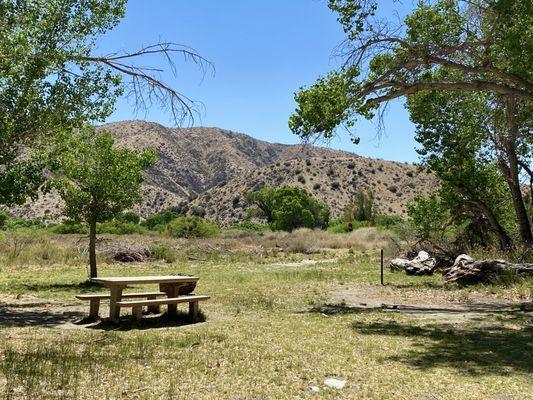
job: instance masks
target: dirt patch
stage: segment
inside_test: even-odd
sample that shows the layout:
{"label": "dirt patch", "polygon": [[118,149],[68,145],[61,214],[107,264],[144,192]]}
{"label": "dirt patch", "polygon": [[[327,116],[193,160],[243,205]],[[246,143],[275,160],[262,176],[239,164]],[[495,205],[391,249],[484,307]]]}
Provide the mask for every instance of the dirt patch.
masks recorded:
{"label": "dirt patch", "polygon": [[330,258],[332,259],[312,260],[304,260],[296,262],[274,263],[269,265],[269,266],[278,267],[299,267],[312,265],[326,263],[334,263],[338,261],[338,259],[336,258]]}
{"label": "dirt patch", "polygon": [[518,302],[499,298],[489,293],[475,292],[469,293],[468,298],[459,300],[451,293],[436,293],[432,291],[405,290],[379,285],[372,285],[353,288],[342,287],[333,289],[329,294],[327,303],[316,309],[327,315],[342,313],[351,313],[377,311],[404,313],[423,319],[443,319],[457,321],[475,319],[481,316],[492,314],[517,313],[523,313],[533,317],[533,302]]}

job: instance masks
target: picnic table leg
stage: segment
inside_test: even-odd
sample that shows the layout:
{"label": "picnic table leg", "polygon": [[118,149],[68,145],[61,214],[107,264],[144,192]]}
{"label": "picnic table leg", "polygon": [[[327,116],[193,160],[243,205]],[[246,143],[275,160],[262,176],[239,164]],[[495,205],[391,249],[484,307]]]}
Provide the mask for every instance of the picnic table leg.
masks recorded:
{"label": "picnic table leg", "polygon": [[99,315],[99,313],[100,299],[91,299],[90,302],[90,309],[89,318],[94,320],[98,319]]}
{"label": "picnic table leg", "polygon": [[[176,297],[178,296],[178,292],[179,286],[174,284],[169,284],[163,287],[165,288],[161,290],[165,291],[167,293],[167,297],[172,298]],[[173,317],[177,316],[177,304],[168,304],[168,316]]]}
{"label": "picnic table leg", "polygon": [[111,296],[110,297],[110,312],[109,316],[110,320],[114,322],[118,322],[120,317],[120,307],[115,304],[121,300],[122,296],[122,292],[125,286],[115,286],[115,285],[110,287]]}
{"label": "picnic table leg", "polygon": [[190,319],[194,322],[198,319],[199,309],[199,302],[197,301],[191,301],[193,302],[189,302],[189,315]]}

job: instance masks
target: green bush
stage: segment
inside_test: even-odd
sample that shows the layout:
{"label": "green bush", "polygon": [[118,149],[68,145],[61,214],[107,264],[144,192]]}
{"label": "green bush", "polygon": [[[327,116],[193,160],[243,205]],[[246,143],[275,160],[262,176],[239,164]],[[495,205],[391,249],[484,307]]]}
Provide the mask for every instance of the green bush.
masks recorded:
{"label": "green bush", "polygon": [[152,256],[156,259],[159,260],[164,260],[168,263],[172,263],[176,261],[177,259],[177,254],[175,250],[164,244],[156,244],[151,247]]}
{"label": "green bush", "polygon": [[165,211],[158,213],[148,217],[140,224],[150,230],[158,230],[157,226],[163,226],[169,223],[178,217],[180,215],[174,211]]}
{"label": "green bush", "polygon": [[118,220],[122,222],[127,222],[135,224],[139,224],[140,220],[140,216],[134,212],[130,211],[126,212],[124,212],[117,217],[117,221]]}
{"label": "green bush", "polygon": [[82,224],[70,222],[65,222],[65,223],[54,225],[48,227],[51,232],[57,234],[88,234],[88,228]]}
{"label": "green bush", "polygon": [[387,228],[391,228],[402,224],[405,222],[400,216],[383,214],[376,214],[374,217],[374,224],[375,226],[379,226]]}
{"label": "green bush", "polygon": [[219,227],[213,223],[196,216],[180,216],[170,222],[165,226],[164,232],[170,236],[177,238],[209,237],[216,236],[220,233]]}
{"label": "green bush", "polygon": [[147,229],[145,227],[129,222],[123,222],[115,220],[111,220],[97,225],[97,233],[100,234],[104,233],[111,234],[121,235],[128,234],[142,234],[147,232]]}
{"label": "green bush", "polygon": [[269,230],[269,227],[267,225],[258,223],[251,221],[244,221],[237,224],[233,225],[228,229],[233,230],[237,230],[251,232],[264,232]]}
{"label": "green bush", "polygon": [[3,229],[8,220],[10,216],[8,212],[6,211],[0,211],[0,229]]}
{"label": "green bush", "polygon": [[372,226],[371,221],[350,221],[336,220],[332,221],[327,229],[328,232],[333,233],[345,233],[353,231],[363,227],[367,227]]}

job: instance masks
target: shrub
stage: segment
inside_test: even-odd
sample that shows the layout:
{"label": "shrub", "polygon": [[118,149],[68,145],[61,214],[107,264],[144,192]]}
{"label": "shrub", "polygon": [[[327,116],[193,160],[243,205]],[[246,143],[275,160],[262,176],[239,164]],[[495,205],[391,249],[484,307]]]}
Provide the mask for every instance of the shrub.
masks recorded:
{"label": "shrub", "polygon": [[368,227],[372,225],[370,221],[352,221],[334,220],[330,225],[327,230],[328,232],[333,233],[348,233],[363,227]]}
{"label": "shrub", "polygon": [[0,229],[3,229],[6,224],[6,223],[9,218],[10,217],[8,212],[6,211],[0,211]]}
{"label": "shrub", "polygon": [[134,212],[130,211],[126,212],[124,212],[117,217],[118,220],[123,222],[127,222],[135,224],[139,224],[140,220],[140,216]]}
{"label": "shrub", "polygon": [[233,230],[237,230],[251,232],[264,232],[269,230],[268,226],[264,224],[260,224],[252,221],[244,221],[230,227],[229,229]]}
{"label": "shrub", "polygon": [[177,254],[175,250],[164,244],[155,244],[150,249],[153,257],[158,260],[163,260],[167,262],[168,263],[172,263],[176,261],[177,259]]}
{"label": "shrub", "polygon": [[400,216],[384,214],[376,214],[374,217],[374,225],[376,226],[380,226],[388,228],[390,228],[404,223],[404,221]]}
{"label": "shrub", "polygon": [[88,227],[79,223],[69,222],[49,226],[49,230],[53,233],[58,234],[88,234]]}
{"label": "shrub", "polygon": [[129,222],[124,222],[116,220],[108,221],[97,225],[97,233],[100,234],[104,233],[111,234],[121,235],[128,234],[141,234],[146,233],[147,229],[140,225]]}
{"label": "shrub", "polygon": [[180,215],[174,211],[163,211],[153,215],[146,218],[141,224],[143,226],[151,230],[157,230],[156,226],[162,226],[167,224],[178,217]]}
{"label": "shrub", "polygon": [[213,223],[196,216],[180,216],[168,223],[165,228],[165,233],[172,237],[179,238],[208,237],[217,236],[220,232],[219,227]]}

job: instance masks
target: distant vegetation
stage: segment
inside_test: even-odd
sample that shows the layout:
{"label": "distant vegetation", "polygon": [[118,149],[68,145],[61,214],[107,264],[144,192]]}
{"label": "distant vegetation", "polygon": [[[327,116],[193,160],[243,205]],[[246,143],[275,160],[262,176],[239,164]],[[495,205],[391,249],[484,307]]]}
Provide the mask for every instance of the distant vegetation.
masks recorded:
{"label": "distant vegetation", "polygon": [[249,192],[245,194],[245,198],[252,205],[248,210],[249,217],[256,217],[265,219],[269,226],[274,230],[280,230],[291,231],[297,228],[303,227],[312,228],[326,228],[328,225],[330,212],[326,205],[320,202],[310,195],[304,190],[297,188],[286,186],[277,189],[266,187],[254,192]]}

